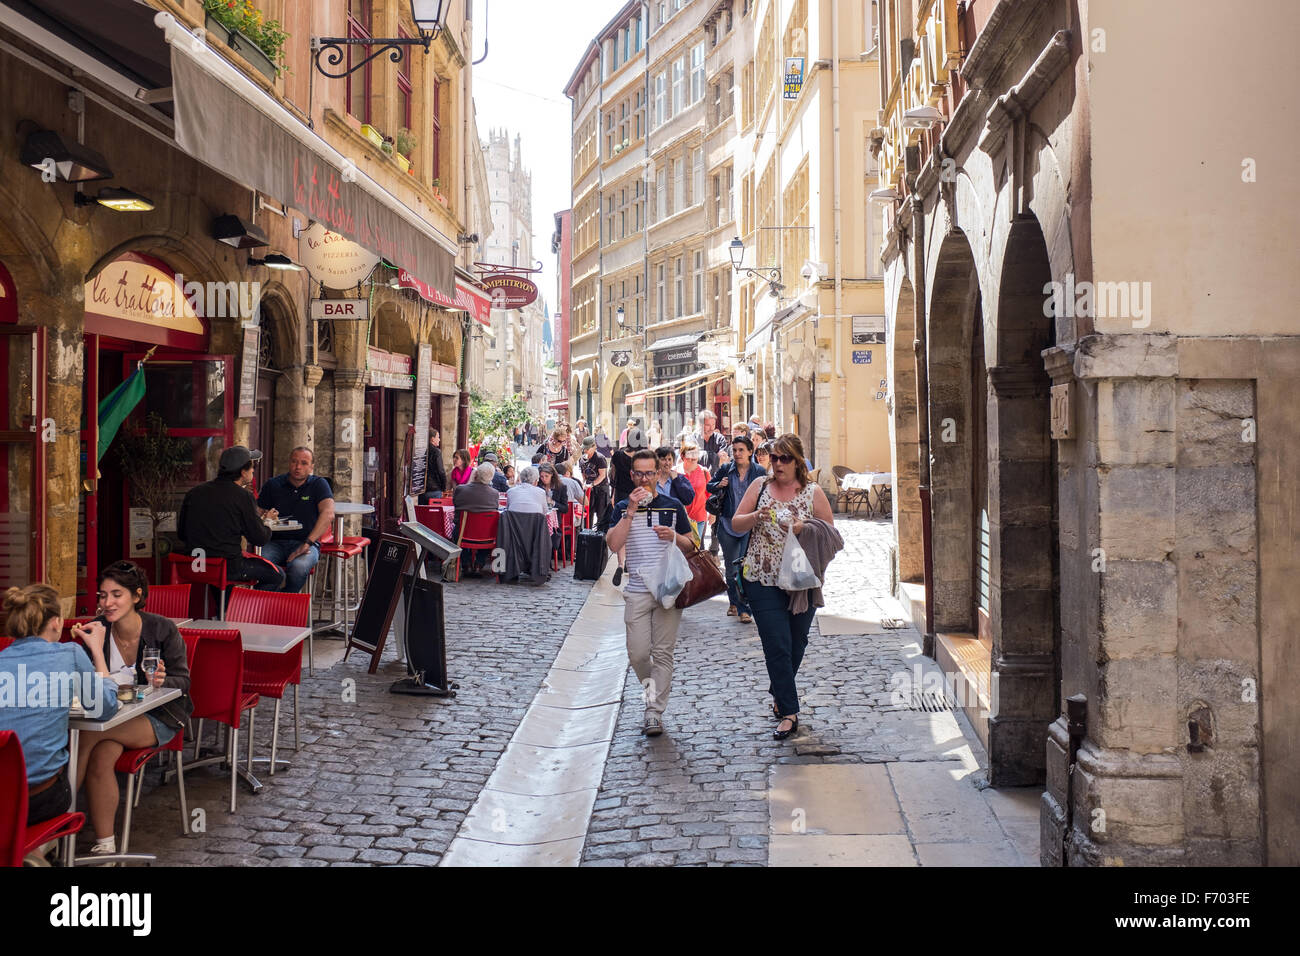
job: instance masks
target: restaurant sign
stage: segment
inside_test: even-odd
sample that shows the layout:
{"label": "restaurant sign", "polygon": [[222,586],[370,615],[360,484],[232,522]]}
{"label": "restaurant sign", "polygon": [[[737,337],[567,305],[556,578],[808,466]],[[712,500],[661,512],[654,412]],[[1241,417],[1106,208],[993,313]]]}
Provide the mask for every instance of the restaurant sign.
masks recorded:
{"label": "restaurant sign", "polygon": [[328,288],[338,290],[351,289],[368,277],[380,260],[380,256],[339,234],[329,230],[317,221],[299,234],[299,263],[306,267],[311,276]]}
{"label": "restaurant sign", "polygon": [[370,346],[367,351],[368,384],[372,386],[400,389],[413,389],[415,384],[411,357],[394,353]]}
{"label": "restaurant sign", "polygon": [[484,276],[480,283],[484,289],[488,292],[492,309],[513,309],[525,307],[537,299],[539,292],[535,283],[521,276],[503,273]]}
{"label": "restaurant sign", "polygon": [[[188,349],[207,350],[207,328],[198,311],[213,294],[197,282],[187,282],[159,260],[129,251],[107,265],[84,285],[84,306],[86,314],[86,331],[128,340]],[[251,291],[238,289],[239,284],[233,282],[219,291],[234,299],[233,308],[253,310],[258,302]],[[249,300],[241,305],[238,300],[243,296]]]}
{"label": "restaurant sign", "polygon": [[659,366],[685,364],[697,362],[697,344],[682,346],[654,351],[654,365]]}

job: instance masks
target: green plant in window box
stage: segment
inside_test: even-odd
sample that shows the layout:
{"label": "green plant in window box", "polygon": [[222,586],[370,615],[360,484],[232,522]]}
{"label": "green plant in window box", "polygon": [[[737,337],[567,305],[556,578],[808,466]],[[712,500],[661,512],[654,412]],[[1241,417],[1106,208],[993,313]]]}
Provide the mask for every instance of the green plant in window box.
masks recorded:
{"label": "green plant in window box", "polygon": [[288,35],[278,20],[270,20],[248,0],[202,0],[208,27],[215,32],[214,21],[227,31],[226,42],[269,78],[274,79],[277,74],[287,72],[284,48]]}
{"label": "green plant in window box", "polygon": [[397,132],[395,138],[395,147],[397,152],[408,158],[418,145],[418,140],[414,133],[406,127],[402,127]]}

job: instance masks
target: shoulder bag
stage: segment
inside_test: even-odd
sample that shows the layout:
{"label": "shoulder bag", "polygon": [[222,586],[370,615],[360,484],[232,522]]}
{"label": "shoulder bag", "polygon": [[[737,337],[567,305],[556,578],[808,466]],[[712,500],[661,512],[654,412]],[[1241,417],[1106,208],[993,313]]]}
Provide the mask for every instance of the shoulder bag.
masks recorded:
{"label": "shoulder bag", "polygon": [[706,551],[700,550],[697,544],[696,550],[685,558],[692,572],[692,578],[677,596],[674,606],[680,609],[688,608],[726,591],[726,585],[716,559]]}

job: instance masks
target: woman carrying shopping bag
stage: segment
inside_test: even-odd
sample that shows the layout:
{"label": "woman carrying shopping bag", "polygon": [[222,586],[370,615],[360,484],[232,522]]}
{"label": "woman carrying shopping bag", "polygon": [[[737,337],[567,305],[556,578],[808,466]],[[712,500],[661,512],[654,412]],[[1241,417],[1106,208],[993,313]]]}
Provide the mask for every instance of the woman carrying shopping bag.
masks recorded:
{"label": "woman carrying shopping bag", "polygon": [[780,720],[773,738],[784,741],[798,730],[799,699],[795,679],[802,661],[815,608],[823,604],[820,587],[826,566],[844,543],[834,525],[830,503],[820,487],[810,481],[800,437],[787,433],[774,442],[770,457],[771,473],[765,480],[754,482],[747,490],[730,522],[734,530],[749,535],[740,583],[757,624],[770,681],[769,692],[774,699],[773,716]]}

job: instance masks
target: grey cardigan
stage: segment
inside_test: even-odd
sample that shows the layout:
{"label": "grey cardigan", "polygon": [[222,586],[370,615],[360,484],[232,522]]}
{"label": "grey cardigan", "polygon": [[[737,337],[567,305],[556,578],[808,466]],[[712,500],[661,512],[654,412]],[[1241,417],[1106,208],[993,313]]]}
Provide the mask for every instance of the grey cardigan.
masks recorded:
{"label": "grey cardigan", "polygon": [[[185,726],[193,709],[193,704],[189,696],[190,680],[186,646],[175,624],[165,617],[141,611],[142,626],[135,664],[137,683],[145,683],[142,663],[145,646],[155,646],[160,648],[166,675],[163,681],[163,687],[174,687],[181,690],[182,695],[151,711],[169,727],[179,730]],[[105,630],[104,659],[108,661],[111,624]]]}
{"label": "grey cardigan", "polygon": [[[825,570],[835,555],[844,545],[842,537],[834,526],[818,518],[809,518],[804,521],[804,529],[798,536],[798,541],[803,550],[811,568],[819,580],[825,582]],[[814,607],[821,607],[825,605],[821,587],[789,592],[789,609],[792,614],[798,614],[807,610],[810,604]]]}

